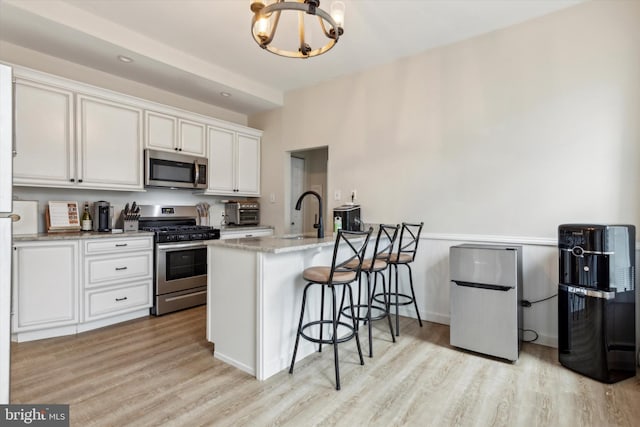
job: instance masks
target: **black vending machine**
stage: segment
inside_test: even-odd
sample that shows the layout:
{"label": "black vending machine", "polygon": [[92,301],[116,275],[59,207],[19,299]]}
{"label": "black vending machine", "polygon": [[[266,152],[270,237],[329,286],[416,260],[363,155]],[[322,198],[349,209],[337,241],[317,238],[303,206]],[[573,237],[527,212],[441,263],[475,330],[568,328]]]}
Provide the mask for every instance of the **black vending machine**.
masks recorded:
{"label": "black vending machine", "polygon": [[634,376],[636,371],[635,316],[635,226],[628,225],[564,224],[558,227],[559,270],[558,309],[558,338],[559,360],[563,366],[601,382],[612,383]]}

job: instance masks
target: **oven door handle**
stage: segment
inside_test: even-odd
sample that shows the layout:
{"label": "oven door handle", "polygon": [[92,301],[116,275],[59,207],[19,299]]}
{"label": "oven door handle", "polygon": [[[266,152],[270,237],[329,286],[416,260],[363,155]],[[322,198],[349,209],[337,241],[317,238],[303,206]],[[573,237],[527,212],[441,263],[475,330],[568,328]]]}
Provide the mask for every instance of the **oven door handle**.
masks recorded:
{"label": "oven door handle", "polygon": [[204,247],[206,245],[205,241],[195,241],[197,242],[183,243],[162,243],[158,244],[158,250],[164,252],[168,252],[173,250],[193,248]]}

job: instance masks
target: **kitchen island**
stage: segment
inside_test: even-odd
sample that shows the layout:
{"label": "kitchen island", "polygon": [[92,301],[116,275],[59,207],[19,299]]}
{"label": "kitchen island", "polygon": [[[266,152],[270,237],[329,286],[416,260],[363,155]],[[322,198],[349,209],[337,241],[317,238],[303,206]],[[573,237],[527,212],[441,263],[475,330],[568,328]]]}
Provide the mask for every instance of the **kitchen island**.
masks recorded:
{"label": "kitchen island", "polygon": [[[271,236],[267,237],[208,241],[208,252],[207,340],[214,343],[214,357],[264,380],[288,367],[290,363],[300,314],[302,295],[305,284],[301,274],[305,268],[315,265],[331,265],[335,238]],[[319,318],[320,287],[310,290],[305,317]],[[298,351],[298,360],[312,353],[318,347],[302,339]]]}

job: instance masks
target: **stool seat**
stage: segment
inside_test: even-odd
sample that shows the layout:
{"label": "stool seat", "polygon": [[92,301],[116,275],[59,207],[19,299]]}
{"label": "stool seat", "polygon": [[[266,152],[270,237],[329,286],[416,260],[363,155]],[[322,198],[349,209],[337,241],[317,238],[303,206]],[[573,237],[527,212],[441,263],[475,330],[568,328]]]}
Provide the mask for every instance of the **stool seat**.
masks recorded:
{"label": "stool seat", "polygon": [[382,271],[386,269],[388,265],[385,259],[372,259],[370,258],[363,260],[361,270],[366,271],[375,272]]}
{"label": "stool seat", "polygon": [[[303,276],[304,280],[321,284],[327,284],[331,276],[331,272],[332,268],[329,266],[316,266],[307,268],[303,272]],[[333,275],[332,283],[337,284],[341,284],[353,282],[356,278],[356,271],[348,271],[340,272],[336,271]]]}
{"label": "stool seat", "polygon": [[389,258],[389,263],[396,264],[404,264],[412,262],[414,257],[413,254],[402,253],[400,254],[396,253],[392,253]]}

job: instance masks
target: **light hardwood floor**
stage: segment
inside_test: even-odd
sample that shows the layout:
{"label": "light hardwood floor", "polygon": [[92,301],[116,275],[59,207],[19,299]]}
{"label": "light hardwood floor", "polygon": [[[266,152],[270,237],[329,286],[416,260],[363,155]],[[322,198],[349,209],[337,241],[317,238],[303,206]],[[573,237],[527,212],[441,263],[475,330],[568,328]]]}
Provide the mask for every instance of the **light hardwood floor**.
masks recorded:
{"label": "light hardwood floor", "polygon": [[640,426],[640,376],[612,385],[605,385],[576,374],[560,366],[554,349],[525,343],[518,363],[512,364],[460,351],[449,346],[449,327],[428,322],[420,329],[414,319],[401,318],[401,335],[396,344],[392,344],[385,322],[375,322],[374,358],[366,357],[367,334],[361,332],[365,361],[365,366],[358,365],[354,341],[340,344],[342,391],[334,390],[333,353],[330,349],[310,356],[297,364],[293,376],[284,371],[262,382],[212,357],[212,345],[205,340],[205,307],[200,307],[157,318],[146,318],[73,336],[12,345],[12,403],[69,403],[72,426],[206,426],[210,425],[237,426],[523,426]]}

